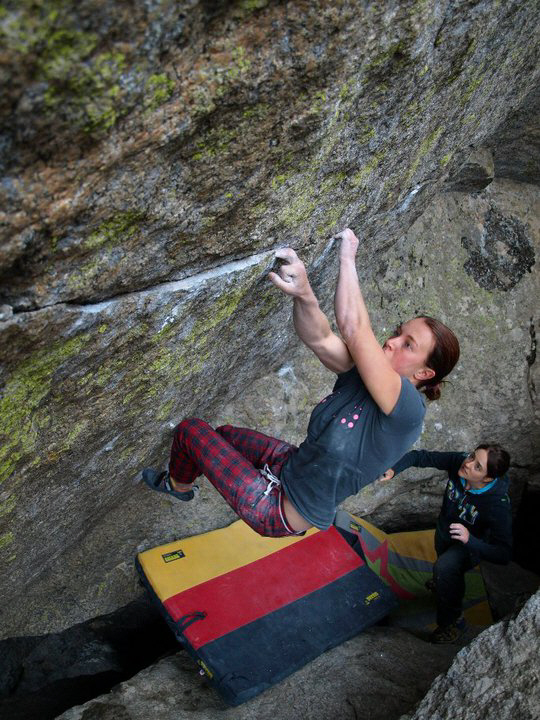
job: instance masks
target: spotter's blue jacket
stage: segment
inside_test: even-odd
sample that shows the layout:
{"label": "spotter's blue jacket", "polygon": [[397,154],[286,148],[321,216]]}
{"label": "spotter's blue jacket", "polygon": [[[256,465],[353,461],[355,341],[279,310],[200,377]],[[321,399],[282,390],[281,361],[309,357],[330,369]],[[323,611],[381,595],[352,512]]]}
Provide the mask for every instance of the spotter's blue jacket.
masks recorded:
{"label": "spotter's blue jacket", "polygon": [[459,476],[459,469],[467,454],[462,452],[433,452],[422,450],[413,450],[404,455],[392,468],[396,475],[409,467],[431,467],[447,471],[448,479],[442,506],[437,522],[437,530],[446,541],[451,542],[449,527],[451,523],[460,523],[468,529],[470,536],[466,546],[480,559],[499,564],[505,564],[510,561],[512,553],[512,521],[511,506],[508,494],[509,479],[507,475],[497,478],[481,489],[465,489],[466,481]]}

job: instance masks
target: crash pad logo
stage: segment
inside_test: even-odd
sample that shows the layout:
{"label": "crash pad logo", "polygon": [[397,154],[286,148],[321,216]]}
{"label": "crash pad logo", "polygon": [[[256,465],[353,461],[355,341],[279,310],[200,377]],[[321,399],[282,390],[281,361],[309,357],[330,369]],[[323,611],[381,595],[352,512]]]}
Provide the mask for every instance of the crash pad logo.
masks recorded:
{"label": "crash pad logo", "polygon": [[205,673],[209,678],[213,678],[213,673],[203,661],[199,659],[198,661],[197,661],[201,669],[199,672],[202,674]]}
{"label": "crash pad logo", "polygon": [[175,551],[163,554],[162,557],[164,561],[164,562],[168,563],[182,558],[185,557],[185,553],[181,550],[180,549]]}
{"label": "crash pad logo", "polygon": [[369,605],[380,597],[379,592],[375,591],[374,592],[366,596],[364,600],[365,605]]}

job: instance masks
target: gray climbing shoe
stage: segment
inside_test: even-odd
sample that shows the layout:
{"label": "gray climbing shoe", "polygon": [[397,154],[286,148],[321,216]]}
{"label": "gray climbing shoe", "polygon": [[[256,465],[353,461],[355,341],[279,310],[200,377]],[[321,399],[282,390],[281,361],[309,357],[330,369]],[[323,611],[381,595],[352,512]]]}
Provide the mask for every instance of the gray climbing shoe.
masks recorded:
{"label": "gray climbing shoe", "polygon": [[430,636],[430,642],[436,644],[450,644],[458,641],[463,634],[466,628],[466,624],[462,615],[456,622],[444,627],[437,626],[436,628]]}
{"label": "gray climbing shoe", "polygon": [[195,489],[198,490],[198,486],[194,485],[192,489],[184,492],[176,491],[172,488],[169,472],[167,471],[158,471],[151,468],[145,468],[142,472],[142,477],[145,483],[152,489],[156,491],[165,493],[183,501],[189,501],[193,499],[195,495]]}

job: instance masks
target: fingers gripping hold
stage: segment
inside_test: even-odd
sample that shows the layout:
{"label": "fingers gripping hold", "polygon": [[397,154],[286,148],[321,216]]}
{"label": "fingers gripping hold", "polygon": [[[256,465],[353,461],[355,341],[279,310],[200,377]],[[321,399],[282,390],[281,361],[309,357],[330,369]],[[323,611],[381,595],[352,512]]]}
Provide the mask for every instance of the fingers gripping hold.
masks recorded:
{"label": "fingers gripping hold", "polygon": [[275,258],[282,259],[289,263],[293,262],[299,258],[293,248],[281,248],[275,251]]}
{"label": "fingers gripping hold", "polygon": [[277,259],[284,261],[276,272],[270,272],[269,275],[271,282],[288,295],[297,296],[301,295],[309,285],[306,270],[303,263],[292,248],[283,248],[276,251],[275,255]]}
{"label": "fingers gripping hold", "polygon": [[351,229],[346,228],[334,237],[341,240],[340,251],[340,259],[350,258],[354,258],[358,249],[359,244],[359,240]]}

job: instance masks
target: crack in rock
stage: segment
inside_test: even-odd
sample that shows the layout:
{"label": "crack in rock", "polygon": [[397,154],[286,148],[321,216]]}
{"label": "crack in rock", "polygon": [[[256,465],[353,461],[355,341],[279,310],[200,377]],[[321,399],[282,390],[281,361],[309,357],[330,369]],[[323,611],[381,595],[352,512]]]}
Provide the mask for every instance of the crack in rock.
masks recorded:
{"label": "crack in rock", "polygon": [[6,311],[7,306],[2,306],[4,320],[17,316],[29,315],[53,307],[68,307],[84,313],[98,313],[127,297],[163,294],[169,294],[182,291],[188,291],[201,284],[224,275],[239,272],[260,262],[268,256],[269,261],[268,266],[261,274],[265,273],[270,271],[275,250],[271,249],[240,260],[235,260],[177,281],[170,281],[146,288],[116,295],[111,298],[94,303],[80,303],[64,302],[47,305],[31,310],[18,311],[14,310],[10,313]]}
{"label": "crack in rock", "polygon": [[526,355],[527,367],[527,386],[532,405],[535,405],[537,392],[532,372],[532,368],[536,361],[537,347],[537,341],[534,322],[531,316],[529,326],[529,331],[531,342],[531,348],[530,353]]}

